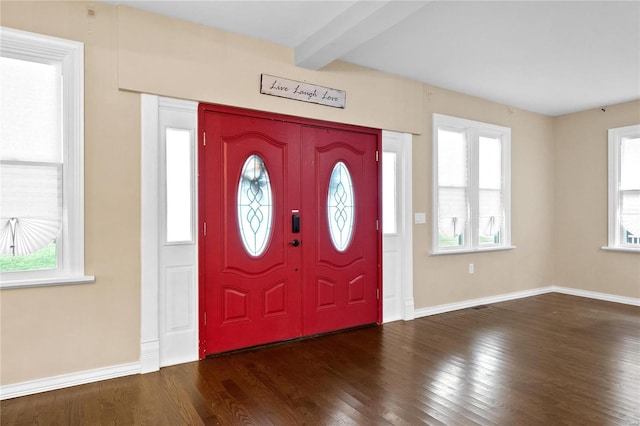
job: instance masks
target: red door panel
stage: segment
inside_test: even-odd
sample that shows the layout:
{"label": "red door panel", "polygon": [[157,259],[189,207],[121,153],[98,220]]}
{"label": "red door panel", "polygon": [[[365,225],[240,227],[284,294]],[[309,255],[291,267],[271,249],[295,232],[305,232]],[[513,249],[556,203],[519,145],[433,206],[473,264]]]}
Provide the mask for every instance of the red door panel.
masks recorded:
{"label": "red door panel", "polygon": [[[378,215],[378,164],[375,157],[379,135],[312,127],[302,127],[303,179],[306,190],[302,193],[303,230],[303,332],[308,335],[370,323],[378,322],[379,305],[377,295],[379,280],[377,219]],[[352,221],[348,213],[338,211],[330,214],[328,210],[329,183],[334,167],[340,162],[345,165],[351,179],[353,195]],[[345,248],[336,247],[330,235],[330,221],[342,219],[347,222],[345,228],[353,222],[352,232]]]}
{"label": "red door panel", "polygon": [[[207,236],[201,239],[200,260],[202,295],[206,314],[206,324],[203,328],[204,339],[201,339],[202,355],[226,351],[301,336],[300,276],[298,272],[300,261],[300,250],[288,244],[291,239],[289,213],[293,208],[298,208],[299,180],[299,145],[287,142],[299,138],[299,130],[289,124],[210,111],[201,108],[201,125],[206,135],[206,144],[200,147],[200,215],[207,228]],[[243,242],[239,228],[240,217],[249,213],[239,211],[237,204],[240,178],[246,161],[252,155],[259,156],[267,170],[271,189],[271,227],[264,251],[256,256],[249,253]],[[249,232],[267,224],[263,210],[255,210],[251,217],[255,220],[248,226]],[[258,188],[254,191],[261,196],[257,203],[264,201],[266,188]]]}

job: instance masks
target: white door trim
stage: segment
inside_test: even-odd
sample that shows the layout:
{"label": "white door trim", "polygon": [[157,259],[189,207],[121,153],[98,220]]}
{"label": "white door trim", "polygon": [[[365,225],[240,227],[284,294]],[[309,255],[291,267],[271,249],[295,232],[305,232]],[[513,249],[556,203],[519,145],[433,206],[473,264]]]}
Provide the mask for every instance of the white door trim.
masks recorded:
{"label": "white door trim", "polygon": [[[401,261],[396,264],[400,271],[392,276],[400,277],[400,283],[389,283],[383,282],[383,289],[393,285],[393,294],[397,294],[402,302],[399,315],[394,313],[392,317],[388,316],[385,322],[399,319],[408,320],[414,319],[413,276],[413,219],[412,196],[412,134],[387,131],[382,131],[382,147],[385,152],[385,145],[389,146],[389,151],[396,152],[397,181],[396,186],[398,201],[397,234],[400,241],[398,253]],[[398,312],[397,306],[386,306],[383,301],[383,312]],[[396,297],[389,303],[397,303]],[[383,270],[388,266],[383,264]]]}
{"label": "white door trim", "polygon": [[404,304],[403,321],[414,320],[414,294],[413,271],[413,223],[412,186],[413,173],[412,172],[412,134],[403,133],[401,136],[401,160],[400,187],[401,225],[402,253],[402,296],[404,300]]}
{"label": "white door trim", "polygon": [[[160,321],[163,314],[160,302],[160,223],[160,200],[159,183],[161,177],[157,166],[160,157],[159,144],[159,115],[161,102],[172,103],[170,99],[142,93],[141,98],[141,333],[140,364],[141,374],[159,370],[161,364],[160,359]],[[404,304],[401,316],[403,320],[412,320],[414,316],[413,281],[413,256],[412,225],[413,221],[412,198],[412,136],[407,134],[383,131],[383,144],[385,136],[400,139],[400,154],[398,158],[399,173],[397,177],[399,189],[398,194],[400,207],[398,229],[401,239],[401,282],[399,287]],[[198,359],[197,347],[192,359]]]}
{"label": "white door trim", "polygon": [[[198,359],[197,338],[197,317],[198,295],[197,287],[191,289],[189,304],[195,316],[191,321],[195,327],[196,343],[173,348],[176,344],[167,340],[170,334],[162,327],[167,324],[167,317],[177,305],[168,305],[172,302],[166,298],[163,304],[163,286],[167,277],[160,272],[163,266],[161,243],[164,239],[164,231],[162,227],[162,218],[164,213],[161,183],[164,184],[160,161],[162,157],[160,126],[169,124],[165,121],[175,121],[177,112],[193,114],[193,123],[197,122],[197,102],[158,97],[154,95],[142,94],[141,99],[141,335],[140,366],[141,374],[159,370],[160,366]],[[161,353],[167,353],[166,349],[175,349],[169,359],[163,360]],[[195,267],[195,275],[197,278],[197,253],[192,262]],[[193,128],[194,138],[197,131]],[[161,110],[165,114],[162,119]],[[194,146],[194,156],[197,154]],[[194,186],[194,200],[196,199]],[[195,158],[193,164],[197,164]]]}
{"label": "white door trim", "polygon": [[160,370],[159,311],[159,218],[159,175],[158,171],[159,149],[159,96],[142,94],[141,99],[141,343],[140,356],[141,374]]}

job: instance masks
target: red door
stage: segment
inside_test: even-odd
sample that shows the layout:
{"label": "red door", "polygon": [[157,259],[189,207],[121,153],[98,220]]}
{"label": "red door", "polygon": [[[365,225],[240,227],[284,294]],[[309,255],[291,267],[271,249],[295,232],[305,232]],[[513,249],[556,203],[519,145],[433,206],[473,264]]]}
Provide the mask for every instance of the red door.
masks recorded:
{"label": "red door", "polygon": [[308,335],[376,322],[378,318],[379,237],[378,208],[378,169],[376,159],[378,135],[311,127],[304,127],[302,131],[303,169],[302,173],[305,189],[302,195],[302,208],[305,215],[304,227],[303,266],[304,332]]}
{"label": "red door", "polygon": [[[198,112],[201,135],[199,154],[199,208],[201,231],[199,252],[201,321],[200,328],[200,350],[201,356],[358,325],[378,322],[380,305],[375,295],[379,285],[377,218],[378,214],[377,165],[374,157],[380,135],[374,131],[366,134],[309,127],[291,118],[203,104]],[[331,177],[343,177],[342,191],[352,181],[354,208],[344,203],[330,207],[327,202]],[[334,238],[330,235],[329,209],[339,221],[333,223]],[[351,225],[350,237],[342,232]],[[299,230],[294,223],[294,215],[299,219]],[[339,162],[339,174],[333,172]]]}

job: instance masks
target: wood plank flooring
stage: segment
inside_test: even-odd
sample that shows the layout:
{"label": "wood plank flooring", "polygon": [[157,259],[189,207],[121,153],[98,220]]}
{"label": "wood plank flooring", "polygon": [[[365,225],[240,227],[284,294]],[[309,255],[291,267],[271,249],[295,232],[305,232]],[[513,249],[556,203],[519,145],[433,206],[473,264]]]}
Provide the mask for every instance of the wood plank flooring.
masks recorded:
{"label": "wood plank flooring", "polygon": [[162,369],[156,373],[128,377],[2,401],[0,415],[2,425],[216,425],[339,425],[346,424],[369,425],[640,425],[640,308],[553,293],[402,322],[397,322],[271,346]]}

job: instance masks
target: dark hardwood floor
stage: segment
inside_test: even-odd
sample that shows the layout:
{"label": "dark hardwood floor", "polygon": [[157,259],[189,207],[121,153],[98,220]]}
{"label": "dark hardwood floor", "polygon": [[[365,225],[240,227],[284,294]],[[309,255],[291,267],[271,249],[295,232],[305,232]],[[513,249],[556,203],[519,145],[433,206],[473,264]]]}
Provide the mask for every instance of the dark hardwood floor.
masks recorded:
{"label": "dark hardwood floor", "polygon": [[0,416],[3,425],[55,424],[60,425],[196,425],[203,424],[308,425],[371,424],[415,425],[420,424],[447,425],[640,425],[640,308],[553,293],[402,322],[364,328],[306,340],[285,343],[166,368],[156,373],[128,377],[2,401]]}

